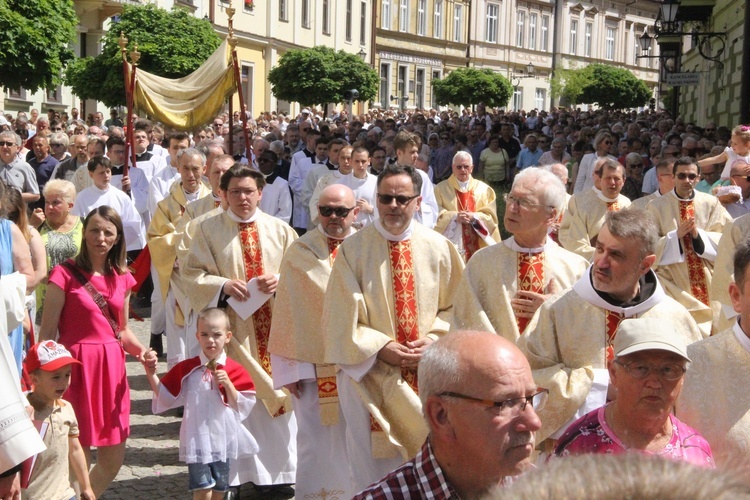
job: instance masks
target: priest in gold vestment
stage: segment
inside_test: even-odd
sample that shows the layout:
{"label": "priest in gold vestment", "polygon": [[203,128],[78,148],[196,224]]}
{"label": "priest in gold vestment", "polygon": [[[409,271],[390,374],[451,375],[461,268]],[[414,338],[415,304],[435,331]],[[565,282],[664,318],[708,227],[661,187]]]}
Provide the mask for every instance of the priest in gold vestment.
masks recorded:
{"label": "priest in gold vestment", "polygon": [[200,347],[195,337],[188,337],[185,333],[183,313],[186,300],[176,261],[176,246],[181,234],[177,229],[188,204],[210,195],[210,189],[202,183],[201,178],[205,170],[205,156],[195,148],[181,150],[178,156],[178,171],[181,177],[180,182],[173,183],[167,197],[159,202],[148,229],[147,238],[153,267],[156,269],[159,280],[159,288],[165,305],[167,348],[167,363],[169,368],[184,360],[200,354]]}
{"label": "priest in gold vestment", "polygon": [[699,170],[692,158],[686,157],[676,161],[673,170],[675,178],[675,187],[673,191],[651,202],[646,208],[656,221],[660,239],[657,251],[656,272],[662,282],[667,294],[685,306],[693,316],[705,336],[718,332],[713,329],[714,317],[721,313],[721,304],[710,295],[714,263],[717,256],[717,246],[725,225],[733,220],[716,197],[693,189],[699,181]]}
{"label": "priest in gold vestment", "polygon": [[[275,293],[283,255],[296,238],[294,231],[280,220],[261,212],[258,207],[265,181],[263,174],[245,165],[238,164],[229,169],[221,178],[221,188],[227,198],[229,210],[201,221],[197,226],[181,271],[184,282],[191,284],[186,289],[191,306],[198,312],[206,307],[224,304],[230,297],[240,302],[246,301],[251,297],[246,283],[251,279],[257,279],[259,292],[270,294]],[[232,461],[230,474],[233,485],[252,481],[257,486],[295,483],[296,462],[296,426],[288,393],[273,388],[268,340],[272,318],[273,296],[243,320],[231,306],[227,308],[233,334],[227,349],[229,356],[244,366],[254,380],[258,402],[244,423],[257,440],[260,450],[253,458]]]}
{"label": "priest in gold vestment", "polygon": [[668,319],[690,344],[702,338],[695,322],[685,308],[666,295],[651,267],[655,259],[654,252],[658,238],[654,222],[644,211],[634,209],[608,213],[599,235],[592,265],[580,280],[570,289],[545,302],[517,343],[531,365],[537,385],[550,390],[547,405],[539,412],[543,428],[536,434],[540,443],[548,438],[557,439],[574,420],[606,403],[609,389],[607,363],[614,358],[612,346],[620,321],[633,317],[655,317]]}
{"label": "priest in gold vestment", "polygon": [[452,330],[474,330],[494,332],[515,343],[537,310],[550,294],[569,288],[582,276],[588,266],[584,258],[562,248],[548,236],[548,230],[555,222],[566,200],[565,187],[556,175],[544,168],[528,167],[516,175],[505,206],[504,227],[513,235],[499,244],[481,250],[468,262],[454,300]]}
{"label": "priest in gold vestment", "polygon": [[597,237],[607,212],[621,210],[630,205],[630,200],[619,193],[624,185],[624,168],[614,160],[604,158],[598,161],[594,175],[594,187],[586,191],[573,195],[569,202],[558,231],[559,242],[564,248],[581,256],[590,261],[594,254]]}
{"label": "priest in gold vestment", "polygon": [[347,427],[347,449],[355,490],[360,490],[385,475],[417,452],[428,434],[417,392],[416,369],[423,352],[430,343],[448,331],[454,295],[464,263],[451,242],[412,219],[420,205],[421,176],[411,166],[393,165],[385,168],[378,178],[377,206],[380,219],[344,241],[335,260],[324,301],[322,327],[325,349],[324,362],[338,364],[338,392]]}
{"label": "priest in gold vestment", "polygon": [[750,236],[750,214],[746,214],[735,219],[727,224],[719,241],[716,260],[714,264],[714,268],[710,292],[712,299],[718,301],[721,305],[721,313],[714,317],[715,331],[723,331],[732,327],[736,321],[737,313],[734,309],[729,293],[729,287],[734,278],[734,257],[736,247]]}
{"label": "priest in gold vestment", "polygon": [[351,225],[357,220],[359,210],[352,189],[342,185],[330,185],[319,193],[316,219],[320,221],[318,227],[306,233],[291,245],[284,258],[274,307],[269,346],[273,371],[274,386],[278,389],[286,386],[294,396],[293,403],[298,426],[297,445],[297,482],[294,494],[299,498],[314,498],[328,495],[348,499],[356,493],[352,488],[346,450],[345,421],[338,403],[335,366],[324,363],[324,345],[320,327],[324,296],[334,261],[341,243],[355,232]]}
{"label": "priest in gold vestment", "polygon": [[750,392],[744,389],[744,384],[750,377],[750,245],[746,240],[737,246],[733,267],[735,278],[729,292],[733,308],[740,316],[733,326],[714,336],[688,346],[688,353],[693,361],[686,375],[684,385],[676,407],[676,414],[681,420],[697,430],[709,441],[716,461],[720,467],[735,464],[744,464],[750,452]]}
{"label": "priest in gold vestment", "polygon": [[467,263],[477,250],[488,246],[488,242],[478,233],[474,226],[478,220],[485,227],[480,231],[486,231],[486,236],[495,241],[500,241],[494,191],[490,186],[472,177],[473,166],[471,154],[461,151],[454,156],[452,163],[452,176],[436,185],[435,194],[440,212],[434,229],[445,236],[455,244]]}

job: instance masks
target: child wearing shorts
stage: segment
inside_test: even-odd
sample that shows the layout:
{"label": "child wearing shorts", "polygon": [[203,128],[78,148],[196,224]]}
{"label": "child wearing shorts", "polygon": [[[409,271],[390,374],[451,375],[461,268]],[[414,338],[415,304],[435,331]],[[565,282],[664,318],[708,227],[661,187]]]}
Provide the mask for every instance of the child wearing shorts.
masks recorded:
{"label": "child wearing shorts", "polygon": [[153,413],[160,413],[169,409],[184,406],[184,414],[180,430],[180,445],[179,458],[188,464],[189,488],[195,500],[221,500],[229,486],[229,460],[254,455],[258,450],[257,442],[241,422],[248,416],[255,403],[255,389],[251,377],[241,365],[227,357],[223,348],[232,336],[227,315],[219,308],[209,308],[198,314],[196,335],[202,351],[200,355],[178,363],[159,380],[153,368],[146,367],[147,377],[154,393],[152,407]]}

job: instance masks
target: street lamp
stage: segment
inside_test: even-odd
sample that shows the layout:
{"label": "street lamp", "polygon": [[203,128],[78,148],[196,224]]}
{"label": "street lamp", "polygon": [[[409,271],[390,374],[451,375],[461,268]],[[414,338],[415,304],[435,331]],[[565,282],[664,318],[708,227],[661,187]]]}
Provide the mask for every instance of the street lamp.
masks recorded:
{"label": "street lamp", "polygon": [[363,62],[364,60],[365,62],[367,54],[366,53],[363,49],[364,48],[360,48],[360,50],[357,54]]}
{"label": "street lamp", "polygon": [[535,75],[535,69],[534,65],[530,62],[526,67],[526,75],[520,74],[514,74],[511,78],[517,80],[512,85],[516,91],[520,85],[520,79],[533,78]]}

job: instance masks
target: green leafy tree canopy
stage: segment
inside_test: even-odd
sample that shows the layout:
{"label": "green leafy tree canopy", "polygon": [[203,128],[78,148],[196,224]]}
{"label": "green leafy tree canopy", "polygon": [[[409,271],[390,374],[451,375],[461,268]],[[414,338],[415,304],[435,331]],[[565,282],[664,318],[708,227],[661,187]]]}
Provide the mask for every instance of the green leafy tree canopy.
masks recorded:
{"label": "green leafy tree canopy", "polygon": [[580,99],[584,89],[591,81],[592,66],[588,66],[578,69],[573,68],[569,69],[557,69],[550,82],[552,98],[560,97],[565,104],[574,105],[581,102]]}
{"label": "green leafy tree canopy", "polygon": [[359,101],[373,100],[377,94],[379,78],[375,71],[355,54],[322,46],[317,46],[309,49],[292,49],[282,55],[277,65],[270,70],[268,80],[271,84],[273,94],[279,99],[309,105],[322,105],[344,101],[344,91],[356,89],[359,93]]}
{"label": "green leafy tree canopy", "polygon": [[470,68],[460,68],[453,71],[444,79],[433,81],[433,89],[437,103],[441,105],[452,104],[466,106],[482,103],[491,107],[502,107],[507,105],[513,92],[513,87],[505,77],[487,68],[482,69]]}
{"label": "green leafy tree canopy", "polygon": [[606,109],[618,109],[638,107],[646,105],[651,96],[651,92],[645,82],[639,79],[629,70],[601,64],[595,64],[588,67],[590,82],[583,88],[580,98],[581,102],[592,103]]}
{"label": "green leafy tree canopy", "polygon": [[83,99],[95,99],[109,106],[125,104],[125,89],[122,68],[122,59],[118,41],[121,31],[129,39],[128,52],[137,44],[140,55],[138,67],[151,73],[168,78],[178,78],[188,75],[202,65],[222,42],[209,22],[195,17],[185,10],[176,7],[169,11],[150,4],[140,6],[125,5],[118,23],[113,23],[103,39],[103,52],[97,56],[78,59],[68,65],[65,76],[66,83],[72,87],[74,94]]}
{"label": "green leafy tree canopy", "polygon": [[17,90],[22,87],[32,92],[42,88],[54,89],[61,81],[63,66],[75,56],[70,47],[75,40],[78,21],[72,0],[2,0],[0,6],[0,85]]}

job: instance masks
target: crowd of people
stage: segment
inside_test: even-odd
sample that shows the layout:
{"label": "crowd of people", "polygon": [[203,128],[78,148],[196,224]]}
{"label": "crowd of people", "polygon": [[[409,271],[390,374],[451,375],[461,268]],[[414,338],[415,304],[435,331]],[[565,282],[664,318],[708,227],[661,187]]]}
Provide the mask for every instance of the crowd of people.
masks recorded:
{"label": "crowd of people", "polygon": [[[117,110],[80,119],[78,111],[0,115],[0,266],[2,286],[0,345],[9,412],[0,415],[0,497],[39,498],[39,491],[55,491],[54,498],[96,498],[106,491],[122,466],[129,434],[130,397],[125,366],[126,353],[143,362],[154,395],[153,412],[183,406],[179,458],[188,464],[189,490],[194,499],[234,498],[243,483],[263,492],[285,492],[292,483],[299,498],[474,498],[500,487],[528,495],[537,472],[578,454],[639,452],[707,469],[728,467],[747,454],[749,400],[729,387],[745,374],[750,348],[750,241],[750,127],[687,123],[661,112],[564,109],[525,112],[491,111],[481,105],[460,111],[373,110],[358,117],[304,108],[296,118],[284,113],[218,115],[209,126],[191,132],[171,131],[140,117],[129,120],[132,144]],[[151,303],[151,339],[143,346],[127,326],[132,304]],[[29,474],[23,460],[36,456],[36,464]]]}

